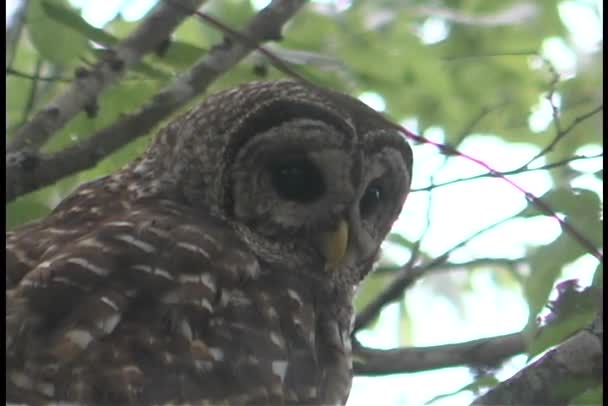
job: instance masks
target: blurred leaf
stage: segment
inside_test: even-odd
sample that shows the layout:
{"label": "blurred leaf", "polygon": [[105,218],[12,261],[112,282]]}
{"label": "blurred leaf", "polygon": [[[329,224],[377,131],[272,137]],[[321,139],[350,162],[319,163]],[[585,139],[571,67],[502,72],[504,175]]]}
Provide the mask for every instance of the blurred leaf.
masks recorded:
{"label": "blurred leaf", "polygon": [[404,300],[399,301],[398,329],[398,334],[399,346],[402,347],[413,346],[413,336],[412,321],[410,317],[410,313],[408,310]]}
{"label": "blurred leaf", "polygon": [[361,285],[356,295],[354,303],[356,311],[360,311],[366,307],[371,301],[377,297],[379,293],[383,291],[393,278],[391,274],[381,274],[373,273],[368,277],[367,277]]}
{"label": "blurred leaf", "polygon": [[53,185],[51,185],[40,189],[22,196],[10,203],[6,205],[7,211],[7,218],[10,213],[11,218],[17,219],[20,215],[24,219],[23,223],[15,224],[17,225],[30,222],[46,215],[78,185],[77,179],[78,175],[73,175],[60,180]]}
{"label": "blurred leaf", "polygon": [[529,322],[528,329],[535,330],[534,319],[545,305],[554,284],[561,272],[564,265],[575,260],[585,252],[581,246],[566,235],[562,233],[558,238],[548,245],[539,247],[530,255],[530,274],[526,279],[524,286],[524,292],[529,308]]}
{"label": "blurred leaf", "polygon": [[[596,193],[588,189],[572,188],[558,188],[550,190],[539,198],[546,204],[558,213],[566,214],[565,220],[573,226],[592,244],[599,247],[602,243],[603,239],[601,212],[602,212],[601,200]],[[548,214],[538,209],[531,201],[528,205],[519,215],[523,217],[529,217],[541,215],[548,216]]]}
{"label": "blurred leaf", "polygon": [[596,316],[598,310],[601,303],[597,288],[593,287],[589,287],[579,291],[576,286],[571,285],[577,281],[566,281],[558,284],[558,298],[550,303],[551,313],[544,318],[544,324],[528,345],[528,360],[539,354],[549,348],[560,343],[578,331],[591,323]]}
{"label": "blurred leaf", "polygon": [[155,94],[159,87],[159,82],[148,80],[132,80],[128,81],[123,81],[120,85],[116,85],[109,88],[102,94],[98,101],[99,110],[97,116],[91,118],[82,113],[77,116],[45,145],[43,149],[44,152],[54,152],[73,145],[88,138],[97,131],[112,124],[124,114],[133,111],[143,103],[149,100]]}
{"label": "blurred leaf", "polygon": [[595,176],[599,179],[603,181],[603,170],[604,169],[600,170],[594,173]]}
{"label": "blurred leaf", "polygon": [[156,57],[156,60],[161,63],[179,70],[183,70],[188,68],[207,53],[207,49],[184,42],[180,41],[172,41],[166,53],[161,57]]}
{"label": "blurred leaf", "polygon": [[[140,62],[131,67],[131,71],[139,73],[144,75],[152,79],[156,79],[166,81],[172,78],[173,75],[151,64],[144,62]],[[143,78],[140,80],[144,80]]]}
{"label": "blurred leaf", "polygon": [[103,30],[90,25],[82,18],[78,12],[61,4],[46,0],[42,1],[42,6],[47,15],[62,24],[73,29],[92,41],[99,43],[107,47],[114,45],[120,41],[117,38]]}
{"label": "blurred leaf", "polygon": [[[67,20],[74,12],[68,8],[62,0],[40,0],[38,1],[30,1],[28,6],[27,23],[31,40],[35,47],[46,60],[58,65],[64,65],[75,59],[88,49],[87,39],[82,34],[70,27],[58,22],[50,15],[46,11],[49,5],[57,13],[62,14]],[[46,3],[47,7],[43,7]]]}
{"label": "blurred leaf", "polygon": [[6,207],[6,224],[8,231],[18,225],[25,224],[46,215],[50,212],[50,208],[46,205],[38,201],[31,199],[20,199]]}
{"label": "blurred leaf", "polygon": [[[552,189],[539,198],[557,212],[561,212],[571,217],[583,216],[587,216],[595,214],[599,215],[601,208],[601,202],[599,196],[594,192],[588,189],[572,188],[559,188]],[[524,217],[531,217],[541,215],[546,216],[548,214],[538,209],[538,207],[532,203],[528,203],[530,204],[518,215]]]}
{"label": "blurred leaf", "polygon": [[598,406],[603,405],[603,385],[599,385],[587,390],[570,402],[568,406]]}
{"label": "blurred leaf", "polygon": [[592,281],[592,286],[599,287],[597,288],[602,288],[603,286],[603,263],[600,262],[597,267],[594,273],[594,275]]}

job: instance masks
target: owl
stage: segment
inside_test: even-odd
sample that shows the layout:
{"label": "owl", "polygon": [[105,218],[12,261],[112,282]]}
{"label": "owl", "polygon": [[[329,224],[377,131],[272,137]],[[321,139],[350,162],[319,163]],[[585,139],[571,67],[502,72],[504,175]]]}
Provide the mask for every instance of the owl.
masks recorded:
{"label": "owl", "polygon": [[399,128],[356,99],[340,93],[289,80],[249,83],[213,96],[165,126],[141,157],[109,176],[81,185],[44,219],[6,233],[6,401],[38,405],[61,400],[85,404],[183,405],[235,405],[244,404],[289,405],[345,404],[352,381],[351,338],[354,317],[352,302],[358,285],[370,271],[381,244],[399,213],[409,190],[412,166],[412,152]]}

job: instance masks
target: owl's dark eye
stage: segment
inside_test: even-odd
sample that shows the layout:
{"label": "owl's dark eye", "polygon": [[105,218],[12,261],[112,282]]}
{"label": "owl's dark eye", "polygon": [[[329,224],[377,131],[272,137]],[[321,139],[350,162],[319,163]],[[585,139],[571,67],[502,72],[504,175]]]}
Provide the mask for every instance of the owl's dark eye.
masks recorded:
{"label": "owl's dark eye", "polygon": [[361,217],[365,218],[371,214],[377,207],[383,198],[383,190],[379,182],[372,182],[367,188],[362,197],[359,204],[360,213]]}
{"label": "owl's dark eye", "polygon": [[271,167],[272,184],[278,195],[285,199],[302,203],[306,203],[311,202],[319,198],[325,190],[324,184],[321,174],[312,162],[305,159],[298,159],[287,162],[276,164]]}

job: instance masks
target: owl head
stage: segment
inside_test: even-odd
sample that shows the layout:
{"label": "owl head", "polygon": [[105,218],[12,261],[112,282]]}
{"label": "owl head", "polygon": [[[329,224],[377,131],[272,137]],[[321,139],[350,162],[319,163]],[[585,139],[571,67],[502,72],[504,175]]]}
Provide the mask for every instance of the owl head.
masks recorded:
{"label": "owl head", "polygon": [[355,286],[369,271],[382,242],[400,211],[410,186],[412,163],[411,149],[398,127],[364,104],[349,96],[293,81],[279,81],[250,83],[215,95],[165,127],[144,156],[130,168],[138,178],[134,192],[138,198],[155,195],[177,200],[203,213],[209,212],[229,222],[256,255],[271,268],[303,273],[341,286]]}

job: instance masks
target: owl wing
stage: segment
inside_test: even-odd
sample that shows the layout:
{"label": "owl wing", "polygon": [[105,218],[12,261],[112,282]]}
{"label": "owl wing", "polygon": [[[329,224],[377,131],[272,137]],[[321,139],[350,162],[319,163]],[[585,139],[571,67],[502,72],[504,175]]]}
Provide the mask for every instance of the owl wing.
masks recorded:
{"label": "owl wing", "polygon": [[79,401],[88,403],[129,402],[140,404],[184,403],[195,400],[204,404],[281,403],[289,396],[282,385],[287,365],[287,348],[277,311],[272,305],[267,289],[255,289],[260,270],[258,262],[224,222],[187,213],[187,209],[169,202],[157,201],[152,206],[132,207],[127,211],[103,217],[84,233],[73,233],[75,238],[69,238],[70,228],[54,226],[51,231],[62,236],[55,245],[50,239],[34,256],[24,248],[36,249],[36,234],[47,236],[31,226],[7,236],[6,347],[7,399],[35,404],[53,400]]}

